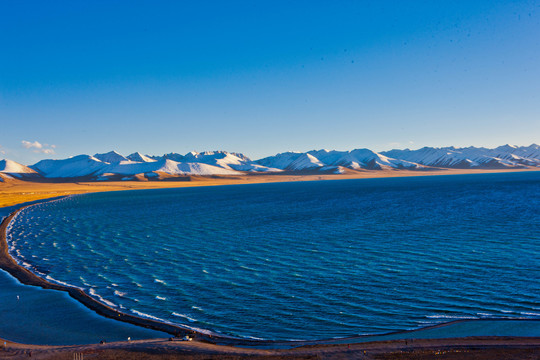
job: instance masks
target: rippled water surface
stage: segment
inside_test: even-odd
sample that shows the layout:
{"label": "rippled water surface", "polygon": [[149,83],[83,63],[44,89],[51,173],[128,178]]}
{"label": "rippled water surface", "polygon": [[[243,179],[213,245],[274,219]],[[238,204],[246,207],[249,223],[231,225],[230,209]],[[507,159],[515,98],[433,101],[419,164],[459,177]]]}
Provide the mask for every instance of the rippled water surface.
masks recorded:
{"label": "rippled water surface", "polygon": [[22,212],[14,221],[10,233],[12,253],[27,266],[47,277],[84,288],[92,295],[127,312],[233,335],[272,339],[310,339],[411,329],[454,319],[495,317],[540,318],[540,172],[307,182],[135,191],[76,196],[59,201],[37,205]]}

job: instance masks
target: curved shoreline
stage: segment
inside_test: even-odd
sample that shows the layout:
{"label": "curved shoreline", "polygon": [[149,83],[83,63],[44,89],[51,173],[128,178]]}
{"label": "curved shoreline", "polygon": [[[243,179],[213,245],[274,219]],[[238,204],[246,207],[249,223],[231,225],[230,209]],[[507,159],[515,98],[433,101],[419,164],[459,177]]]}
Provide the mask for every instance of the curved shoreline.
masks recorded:
{"label": "curved shoreline", "polygon": [[[352,343],[366,342],[371,338],[412,333],[424,330],[434,329],[470,321],[508,321],[517,320],[540,321],[540,319],[491,319],[457,320],[425,327],[419,329],[398,331],[383,334],[365,335],[359,335],[328,339],[306,340],[264,340],[248,339],[207,332],[197,331],[189,327],[146,318],[121,312],[95,299],[77,287],[68,286],[51,282],[39,276],[16,262],[9,252],[9,246],[7,240],[7,231],[12,220],[23,210],[37,204],[37,203],[22,206],[14,211],[5,218],[0,225],[0,268],[8,272],[23,284],[67,292],[70,296],[89,309],[104,317],[117,320],[150,329],[164,332],[177,336],[183,336],[188,335],[196,339],[216,344],[223,345],[276,348],[286,348],[302,346],[325,345],[333,345],[342,344],[347,342]],[[67,197],[63,196],[38,202],[40,203],[54,201]]]}
{"label": "curved shoreline", "polygon": [[13,276],[23,284],[28,285],[37,286],[46,289],[50,289],[67,292],[73,298],[88,308],[103,316],[151,329],[178,335],[193,334],[192,330],[178,326],[136,316],[120,312],[98,301],[90,296],[80,289],[50,282],[18,264],[9,252],[9,246],[7,242],[7,232],[10,223],[19,212],[36,204],[30,204],[22,207],[16,210],[4,219],[0,225],[0,268],[6,271]]}

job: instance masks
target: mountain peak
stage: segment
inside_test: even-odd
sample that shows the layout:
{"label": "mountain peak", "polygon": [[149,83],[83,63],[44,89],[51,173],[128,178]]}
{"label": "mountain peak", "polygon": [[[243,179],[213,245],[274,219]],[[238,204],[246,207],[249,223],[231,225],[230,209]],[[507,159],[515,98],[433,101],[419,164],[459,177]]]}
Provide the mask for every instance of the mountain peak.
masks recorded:
{"label": "mountain peak", "polygon": [[122,161],[127,161],[128,159],[122,155],[115,151],[109,151],[111,152],[100,154],[95,154],[94,157],[95,158],[101,161],[108,163],[118,163]]}
{"label": "mountain peak", "polygon": [[288,166],[287,165],[287,170],[304,170],[324,167],[326,165],[314,156],[309,153],[303,153]]}
{"label": "mountain peak", "polygon": [[26,166],[11,160],[5,159],[0,160],[0,173],[8,174],[16,177],[20,177],[26,175],[37,175],[36,171]]}
{"label": "mountain peak", "polygon": [[139,152],[135,152],[127,156],[127,159],[136,162],[154,162],[157,161],[153,159],[148,156],[144,155]]}

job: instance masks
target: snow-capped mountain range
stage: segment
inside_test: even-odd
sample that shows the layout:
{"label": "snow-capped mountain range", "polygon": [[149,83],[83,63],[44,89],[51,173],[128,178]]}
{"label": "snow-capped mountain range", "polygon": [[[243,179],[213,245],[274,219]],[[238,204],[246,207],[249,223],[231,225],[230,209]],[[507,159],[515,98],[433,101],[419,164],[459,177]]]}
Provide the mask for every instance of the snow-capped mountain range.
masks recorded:
{"label": "snow-capped mountain range", "polygon": [[274,172],[279,170],[255,164],[248,158],[242,155],[222,151],[198,153],[193,152],[183,155],[171,153],[160,157],[156,156],[152,157],[138,153],[131,154],[126,157],[114,151],[93,156],[81,155],[61,160],[43,160],[29,167],[43,176],[49,178],[70,178],[91,177],[99,180],[116,179],[120,176],[127,181],[133,176],[140,174],[148,178],[159,178],[165,175],[180,176],[198,175],[202,176],[223,175],[240,175],[246,172]]}
{"label": "snow-capped mountain range", "polygon": [[540,146],[535,144],[525,147],[520,147],[509,145],[502,146],[492,149],[471,147],[463,148],[448,147],[442,148],[433,148],[427,147],[417,150],[394,150],[383,152],[384,155],[417,163],[426,166],[448,168],[496,168],[519,167],[536,167],[540,166]]}
{"label": "snow-capped mountain range", "polygon": [[381,153],[377,153],[367,149],[357,149],[351,151],[319,150],[315,150],[304,153],[298,153],[290,152],[284,153],[258,160],[257,163],[265,166],[277,168],[290,171],[313,170],[338,170],[343,171],[344,169],[359,170],[404,169],[419,169],[425,167],[417,163],[388,157]]}
{"label": "snow-capped mountain range", "polygon": [[191,152],[185,155],[171,153],[160,156],[144,155],[138,152],[125,156],[113,151],[92,156],[88,155],[80,155],[61,160],[43,160],[31,166],[25,166],[10,160],[0,160],[0,173],[5,177],[85,178],[95,180],[129,180],[137,178],[155,179],[173,176],[189,176],[240,175],[248,173],[341,173],[371,170],[427,170],[435,168],[454,168],[465,169],[469,168],[488,169],[523,168],[540,167],[540,145],[533,144],[529,146],[519,146],[505,145],[492,149],[471,147],[463,148],[448,147],[442,148],[425,147],[417,150],[391,150],[378,153],[367,149],[357,149],[349,151],[323,150],[314,150],[303,153],[299,152],[286,152],[254,161],[242,154],[223,151]]}

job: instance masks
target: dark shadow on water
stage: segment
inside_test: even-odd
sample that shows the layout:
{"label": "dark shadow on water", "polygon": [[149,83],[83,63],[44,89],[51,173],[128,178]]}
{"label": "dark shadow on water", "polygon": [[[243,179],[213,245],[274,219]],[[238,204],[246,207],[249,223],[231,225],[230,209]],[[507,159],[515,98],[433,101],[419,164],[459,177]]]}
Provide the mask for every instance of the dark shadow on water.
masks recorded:
{"label": "dark shadow on water", "polygon": [[70,298],[67,293],[53,290],[46,290],[33,286],[23,285],[4,271],[0,269],[0,333],[0,337],[12,341],[23,343],[55,345],[85,344],[98,343],[102,340],[111,341],[119,341],[128,339],[167,338],[168,334],[105,318],[96,314],[79,303]]}

